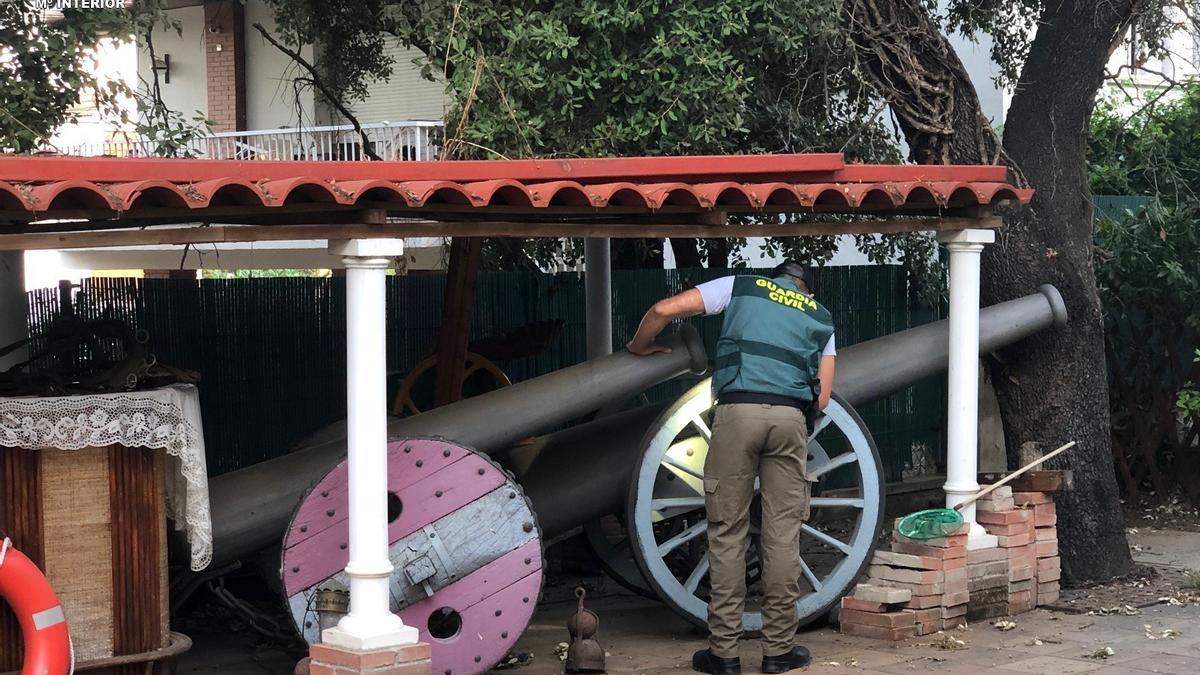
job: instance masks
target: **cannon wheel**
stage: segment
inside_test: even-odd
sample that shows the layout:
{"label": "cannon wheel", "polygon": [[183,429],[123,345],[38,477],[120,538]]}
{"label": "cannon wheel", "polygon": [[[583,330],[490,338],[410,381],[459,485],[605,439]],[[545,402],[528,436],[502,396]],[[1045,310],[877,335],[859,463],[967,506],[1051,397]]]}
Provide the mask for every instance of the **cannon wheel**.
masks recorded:
{"label": "cannon wheel", "polygon": [[[436,372],[438,357],[434,355],[423,360],[402,380],[394,397],[392,414],[398,417],[417,415],[423,412],[427,402],[418,403],[414,397],[414,392],[422,379]],[[465,366],[461,380],[464,389],[477,373],[491,377],[482,381],[486,391],[506,387],[512,384],[507,374],[489,359],[473,352],[467,352],[465,360]],[[464,390],[464,397],[471,395]]]}
{"label": "cannon wheel", "polygon": [[[704,545],[705,525],[702,470],[707,452],[714,404],[709,379],[698,383],[662,414],[648,434],[630,488],[626,519],[632,530],[633,554],[644,578],[664,602],[697,626],[706,625],[708,561]],[[801,598],[797,604],[802,626],[823,617],[850,590],[870,561],[883,518],[884,485],[880,461],[873,439],[860,417],[844,400],[834,395],[809,442],[808,472],[815,479],[811,517],[803,526],[800,542],[802,561]],[[751,535],[747,553],[747,608],[743,618],[744,630],[751,632],[761,630],[757,581],[761,572],[758,556],[758,497],[752,505]],[[836,488],[838,496],[822,496]]]}

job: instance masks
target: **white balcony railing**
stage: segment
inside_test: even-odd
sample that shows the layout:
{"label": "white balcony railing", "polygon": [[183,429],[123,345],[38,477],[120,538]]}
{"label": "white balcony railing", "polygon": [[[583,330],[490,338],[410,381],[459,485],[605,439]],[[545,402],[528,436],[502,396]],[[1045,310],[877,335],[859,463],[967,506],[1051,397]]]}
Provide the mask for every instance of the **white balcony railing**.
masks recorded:
{"label": "white balcony railing", "polygon": [[[246,131],[216,132],[195,139],[187,144],[186,155],[208,159],[269,160],[320,160],[353,161],[369,159],[362,146],[362,139],[350,124],[332,126]],[[372,150],[384,160],[399,161],[437,159],[437,149],[440,143],[442,125],[441,121],[405,121],[393,123],[374,123],[362,125]],[[85,156],[112,156],[127,157],[156,155],[156,142],[132,139],[59,147],[61,154]]]}

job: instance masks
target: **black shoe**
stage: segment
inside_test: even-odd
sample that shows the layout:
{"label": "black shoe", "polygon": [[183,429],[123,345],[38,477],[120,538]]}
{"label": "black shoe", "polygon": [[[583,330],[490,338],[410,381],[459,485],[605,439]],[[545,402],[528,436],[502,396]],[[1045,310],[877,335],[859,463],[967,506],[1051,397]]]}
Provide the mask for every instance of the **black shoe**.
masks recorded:
{"label": "black shoe", "polygon": [[708,648],[694,653],[692,663],[693,671],[715,675],[741,675],[740,657],[725,658],[714,656]]}
{"label": "black shoe", "polygon": [[764,655],[761,669],[763,673],[782,673],[809,665],[811,658],[809,650],[802,646],[795,646],[791,651],[777,656],[770,656]]}

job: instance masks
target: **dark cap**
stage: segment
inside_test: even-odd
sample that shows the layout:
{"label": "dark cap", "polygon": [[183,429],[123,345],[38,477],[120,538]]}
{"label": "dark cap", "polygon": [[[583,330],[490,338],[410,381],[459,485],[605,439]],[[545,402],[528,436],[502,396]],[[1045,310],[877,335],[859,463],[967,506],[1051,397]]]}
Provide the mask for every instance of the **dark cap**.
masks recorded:
{"label": "dark cap", "polygon": [[813,268],[791,260],[788,260],[776,266],[772,271],[772,277],[789,276],[801,280],[807,288],[810,293],[814,293],[816,284],[816,274]]}

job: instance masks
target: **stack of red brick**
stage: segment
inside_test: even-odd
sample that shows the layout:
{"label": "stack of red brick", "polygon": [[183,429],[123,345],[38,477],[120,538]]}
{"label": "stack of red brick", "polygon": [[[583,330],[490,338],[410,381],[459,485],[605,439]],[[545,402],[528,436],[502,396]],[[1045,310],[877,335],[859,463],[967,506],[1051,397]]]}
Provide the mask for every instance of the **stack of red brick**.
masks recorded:
{"label": "stack of red brick", "polygon": [[918,635],[926,635],[964,624],[968,599],[966,533],[964,529],[946,537],[918,542],[894,533],[890,551],[876,551],[864,580],[850,596],[843,598],[839,619],[842,633],[882,639],[898,640]]}
{"label": "stack of red brick", "polygon": [[1056,515],[1051,495],[1040,492],[1013,493],[1008,486],[998,488],[977,502],[976,521],[997,538],[997,547],[967,551],[966,529],[935,540],[915,541],[893,533],[891,551],[876,551],[863,581],[842,602],[840,614],[841,631],[848,635],[894,640],[925,635],[973,621],[1019,614],[1058,600],[1060,564],[1057,548]]}
{"label": "stack of red brick", "polygon": [[1025,492],[1013,494],[1015,505],[1019,508],[1032,511],[1034,528],[1034,545],[1036,554],[1035,589],[1035,606],[1042,606],[1052,604],[1058,600],[1060,589],[1061,563],[1058,550],[1056,508],[1050,494],[1041,492]]}

